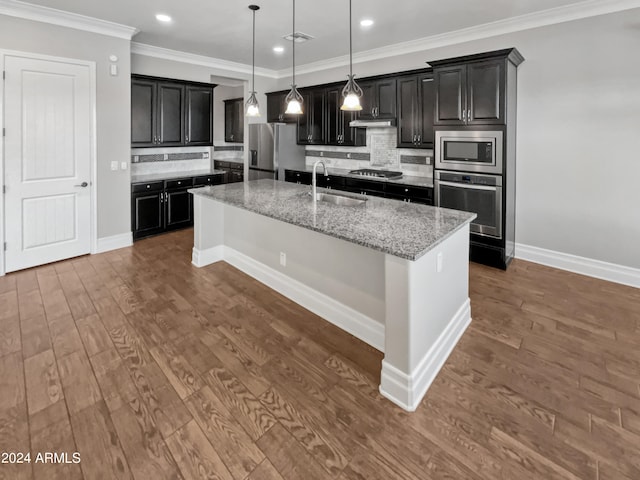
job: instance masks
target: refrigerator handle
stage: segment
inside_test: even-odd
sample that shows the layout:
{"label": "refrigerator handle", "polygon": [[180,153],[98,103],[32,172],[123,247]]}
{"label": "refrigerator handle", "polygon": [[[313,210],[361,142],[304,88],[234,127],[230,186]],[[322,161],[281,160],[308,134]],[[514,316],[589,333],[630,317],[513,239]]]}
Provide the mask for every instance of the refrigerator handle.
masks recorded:
{"label": "refrigerator handle", "polygon": [[258,165],[257,160],[258,153],[257,150],[250,150],[250,165],[252,166],[256,166]]}

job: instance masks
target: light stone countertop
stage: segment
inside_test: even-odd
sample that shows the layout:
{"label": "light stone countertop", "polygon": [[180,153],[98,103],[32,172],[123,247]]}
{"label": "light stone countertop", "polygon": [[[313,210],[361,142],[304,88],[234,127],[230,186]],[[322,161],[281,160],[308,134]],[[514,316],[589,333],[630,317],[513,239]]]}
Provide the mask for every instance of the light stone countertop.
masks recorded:
{"label": "light stone countertop", "polygon": [[223,170],[217,170],[208,168],[210,169],[189,170],[174,172],[146,174],[136,174],[131,176],[131,183],[144,183],[165,180],[193,177],[204,175],[214,175],[227,173]]}
{"label": "light stone countertop", "polygon": [[[414,176],[403,174],[402,178],[398,179],[387,179],[378,177],[364,176],[349,173],[354,168],[342,168],[329,166],[327,168],[329,175],[335,175],[368,180],[390,183],[394,183],[407,185],[434,188],[433,177],[418,176]],[[313,166],[305,165],[300,171],[313,172]],[[321,175],[322,169],[319,165],[317,169],[317,174]]]}
{"label": "light stone countertop", "polygon": [[[309,186],[266,179],[253,181],[190,189],[190,193],[208,198],[288,223],[409,260],[416,260],[475,218],[476,214],[376,197],[364,197],[343,192],[338,195],[367,199],[365,204],[357,206],[340,206],[317,201],[317,208],[314,213]],[[319,187],[318,192],[337,193]]]}

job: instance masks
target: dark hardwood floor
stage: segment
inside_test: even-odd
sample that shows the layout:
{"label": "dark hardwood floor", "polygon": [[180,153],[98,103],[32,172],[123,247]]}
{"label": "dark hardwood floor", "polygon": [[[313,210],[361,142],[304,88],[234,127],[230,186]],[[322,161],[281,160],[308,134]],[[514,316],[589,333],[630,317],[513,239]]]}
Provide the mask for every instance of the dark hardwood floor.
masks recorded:
{"label": "dark hardwood floor", "polygon": [[[408,414],[379,396],[380,353],[222,262],[199,270],[191,265],[192,232],[188,230],[139,241],[134,247],[32,269],[0,278],[0,452],[32,452],[31,464],[0,464],[1,479],[221,479],[225,480],[324,479],[357,480],[371,479],[638,480],[640,476],[640,291],[518,260],[505,272],[472,264],[470,277],[473,321],[415,414]],[[81,453],[81,463],[52,464],[34,463],[37,452],[77,453]]]}

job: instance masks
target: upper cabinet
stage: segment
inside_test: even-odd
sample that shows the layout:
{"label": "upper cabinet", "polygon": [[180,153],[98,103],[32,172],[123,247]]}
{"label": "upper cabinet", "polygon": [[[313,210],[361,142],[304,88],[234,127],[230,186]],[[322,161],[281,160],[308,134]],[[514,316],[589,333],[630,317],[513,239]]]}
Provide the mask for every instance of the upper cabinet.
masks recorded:
{"label": "upper cabinet", "polygon": [[213,95],[213,89],[209,87],[205,87],[193,85],[186,85],[186,133],[185,144],[192,146],[209,146],[213,144],[213,119],[212,115]]}
{"label": "upper cabinet", "polygon": [[194,83],[150,77],[132,75],[131,92],[132,105],[131,112],[131,147],[148,147],[196,145],[212,145],[213,135],[213,89],[215,85]]}
{"label": "upper cabinet", "polygon": [[280,91],[282,92],[267,93],[267,123],[297,123],[297,116],[283,113],[286,111],[285,99],[289,91]]}
{"label": "upper cabinet", "polygon": [[396,78],[392,77],[388,78],[362,81],[359,84],[363,91],[361,100],[362,110],[360,113],[360,119],[396,119]]}
{"label": "upper cabinet", "polygon": [[402,76],[397,79],[397,107],[398,125],[397,146],[405,148],[432,148],[434,133],[434,88],[433,75],[429,73]]}
{"label": "upper cabinet", "polygon": [[428,63],[433,66],[435,94],[435,112],[434,121],[435,125],[450,126],[475,125],[506,125],[507,99],[506,88],[509,64],[517,67],[524,59],[514,48],[495,52]]}
{"label": "upper cabinet", "polygon": [[326,127],[325,123],[326,113],[326,97],[324,88],[311,88],[299,90],[303,100],[302,107],[303,113],[298,115],[297,144],[307,144],[311,145],[316,144],[326,144]]}
{"label": "upper cabinet", "polygon": [[244,102],[243,98],[237,98],[235,99],[224,100],[225,108],[225,142],[236,143],[242,143],[244,140]]}
{"label": "upper cabinet", "polygon": [[359,118],[359,112],[341,110],[343,99],[342,92],[344,85],[327,88],[325,93],[326,97],[326,144],[340,146],[362,146],[366,145],[366,129],[350,127],[349,124],[352,120]]}

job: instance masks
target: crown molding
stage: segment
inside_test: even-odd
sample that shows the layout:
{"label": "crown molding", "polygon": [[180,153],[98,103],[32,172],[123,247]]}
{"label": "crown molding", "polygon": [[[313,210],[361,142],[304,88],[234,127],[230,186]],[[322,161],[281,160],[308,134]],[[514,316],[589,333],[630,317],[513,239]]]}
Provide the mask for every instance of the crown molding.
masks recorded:
{"label": "crown molding", "polygon": [[139,30],[136,28],[99,19],[42,6],[27,3],[15,0],[0,0],[0,15],[4,15],[66,27],[123,39],[130,40]]}
{"label": "crown molding", "polygon": [[[151,45],[131,42],[131,53],[139,55],[202,66],[251,76],[253,66],[249,65],[225,60],[191,53],[168,49]],[[271,78],[278,78],[276,70],[257,67],[255,69],[256,75]]]}
{"label": "crown molding", "polygon": [[[578,3],[506,19],[445,33],[360,52],[353,54],[353,63],[361,63],[458,44],[526,30],[548,26],[632,9],[640,7],[640,0],[587,0]],[[296,74],[306,74],[329,69],[342,67],[349,64],[349,55],[324,60],[300,65],[296,67]],[[290,76],[290,69],[277,71],[277,78],[283,78]]]}

